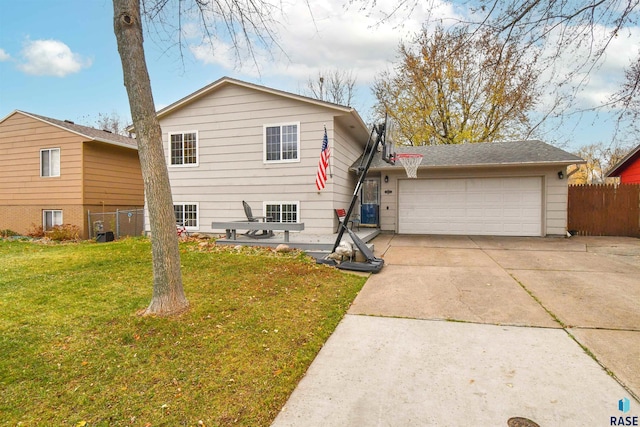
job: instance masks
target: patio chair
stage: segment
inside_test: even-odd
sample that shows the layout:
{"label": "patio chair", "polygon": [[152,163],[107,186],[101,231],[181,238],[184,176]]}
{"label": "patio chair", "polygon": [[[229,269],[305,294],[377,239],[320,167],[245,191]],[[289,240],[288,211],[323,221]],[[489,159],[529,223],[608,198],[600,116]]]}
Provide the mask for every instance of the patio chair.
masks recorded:
{"label": "patio chair", "polygon": [[[262,219],[262,222],[271,222],[272,218],[263,216],[255,216],[252,214],[252,210],[249,204],[245,201],[242,201],[243,205],[246,216],[249,222],[260,222]],[[269,238],[274,236],[273,230],[251,230],[244,234],[247,236],[253,238]]]}
{"label": "patio chair", "polygon": [[[339,231],[340,227],[340,222],[341,224],[344,220],[346,216],[346,210],[344,209],[335,209],[335,212],[339,222],[338,227],[336,231],[336,233]],[[353,230],[353,227],[355,223],[357,227],[359,232],[360,226],[360,219],[356,217],[354,218],[350,218],[347,225],[348,227],[350,223],[351,230]]]}

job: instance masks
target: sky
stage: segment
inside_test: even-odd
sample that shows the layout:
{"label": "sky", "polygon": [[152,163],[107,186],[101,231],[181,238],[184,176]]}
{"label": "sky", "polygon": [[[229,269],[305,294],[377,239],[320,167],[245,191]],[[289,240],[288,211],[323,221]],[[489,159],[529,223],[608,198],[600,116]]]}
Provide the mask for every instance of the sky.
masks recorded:
{"label": "sky", "polygon": [[[282,0],[282,10],[269,13],[277,24],[273,26],[280,47],[268,52],[258,47],[254,60],[237,61],[229,44],[223,40],[216,43],[214,52],[200,43],[197,28],[187,23],[183,29],[184,48],[181,53],[165,34],[150,30],[145,35],[145,51],[156,107],[160,109],[222,77],[227,76],[295,93],[303,93],[310,78],[317,78],[319,72],[326,70],[350,71],[357,79],[356,94],[353,104],[365,121],[373,119],[370,111],[375,101],[370,89],[377,73],[392,69],[400,41],[410,41],[428,18],[439,17],[446,23],[449,18],[459,17],[465,11],[443,0],[425,0],[409,13],[400,13],[380,24],[388,2],[377,2],[382,10],[374,12],[360,10],[357,6],[344,7],[345,0]],[[117,114],[123,121],[130,122],[130,114],[113,27],[113,8],[111,0],[0,0],[4,10],[0,17],[0,120],[16,109],[55,118],[93,126],[100,115]],[[624,79],[624,68],[640,50],[640,28],[631,28],[624,36],[615,40],[601,67],[591,73],[581,92],[576,95],[578,108],[590,108],[606,99]],[[612,140],[614,122],[608,113],[574,115],[560,127],[544,135],[542,139],[573,151],[586,144]],[[572,63],[573,57],[563,58],[567,67]],[[438,6],[429,10],[425,5]]]}

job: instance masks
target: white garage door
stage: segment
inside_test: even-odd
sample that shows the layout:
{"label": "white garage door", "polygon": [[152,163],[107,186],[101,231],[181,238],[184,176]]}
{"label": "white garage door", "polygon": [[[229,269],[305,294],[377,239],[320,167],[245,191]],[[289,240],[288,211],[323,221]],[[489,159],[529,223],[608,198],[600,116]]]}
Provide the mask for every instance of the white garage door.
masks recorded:
{"label": "white garage door", "polygon": [[524,177],[520,178],[430,179],[426,180],[407,179],[399,181],[399,232],[405,234],[496,235],[505,236],[540,236],[542,227],[542,177]]}

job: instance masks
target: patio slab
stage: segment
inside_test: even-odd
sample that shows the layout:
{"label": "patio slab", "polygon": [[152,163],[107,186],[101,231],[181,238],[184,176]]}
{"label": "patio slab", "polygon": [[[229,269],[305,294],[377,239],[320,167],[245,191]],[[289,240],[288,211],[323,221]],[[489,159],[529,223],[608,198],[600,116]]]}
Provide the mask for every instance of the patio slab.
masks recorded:
{"label": "patio slab", "polygon": [[406,268],[395,265],[387,265],[379,274],[371,276],[347,313],[423,319],[439,319],[496,324],[523,325],[554,328],[561,327],[546,312],[518,283],[499,267],[416,267]]}
{"label": "patio slab", "polygon": [[640,330],[630,331],[572,328],[568,331],[584,346],[594,353],[601,364],[607,367],[618,379],[623,384],[638,396],[640,396]]}
{"label": "patio slab", "polygon": [[[555,315],[568,327],[585,327],[611,329],[640,329],[640,276],[635,274],[592,272],[543,271],[531,270],[508,270],[512,275],[541,302],[549,311]],[[640,363],[638,367],[640,372]]]}
{"label": "patio slab", "polygon": [[[506,426],[510,417],[525,417],[543,426],[587,426],[610,425],[610,417],[618,414],[617,403],[620,398],[632,397],[571,339],[564,330],[529,328],[347,315],[327,342],[274,422],[274,427],[295,426]],[[633,403],[631,415],[638,414]]]}

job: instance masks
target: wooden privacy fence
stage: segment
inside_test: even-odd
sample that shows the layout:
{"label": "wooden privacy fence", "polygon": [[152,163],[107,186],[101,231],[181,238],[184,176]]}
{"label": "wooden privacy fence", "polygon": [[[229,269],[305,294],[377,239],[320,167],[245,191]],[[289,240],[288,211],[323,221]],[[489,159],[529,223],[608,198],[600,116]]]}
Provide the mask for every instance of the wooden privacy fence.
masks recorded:
{"label": "wooden privacy fence", "polygon": [[568,230],[573,234],[599,236],[621,236],[640,237],[640,184],[600,185],[594,184],[590,185],[569,185],[568,200]]}

